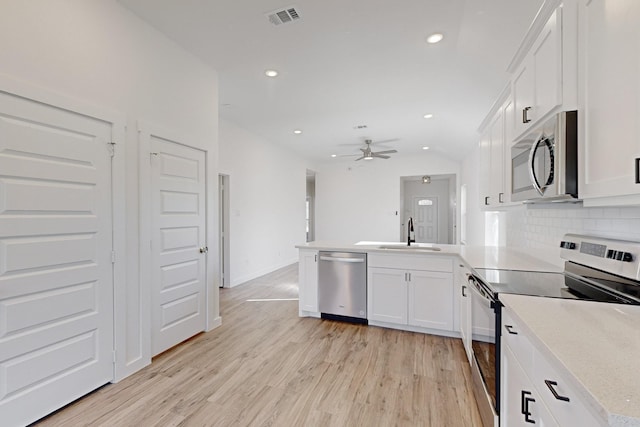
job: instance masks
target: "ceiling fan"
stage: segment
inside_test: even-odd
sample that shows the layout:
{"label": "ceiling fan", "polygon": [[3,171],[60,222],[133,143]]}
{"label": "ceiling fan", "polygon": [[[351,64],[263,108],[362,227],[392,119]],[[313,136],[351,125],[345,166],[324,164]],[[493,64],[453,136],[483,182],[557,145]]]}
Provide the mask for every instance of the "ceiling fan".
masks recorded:
{"label": "ceiling fan", "polygon": [[364,155],[354,160],[358,161],[363,159],[367,160],[371,160],[375,158],[389,159],[391,157],[385,154],[397,153],[397,150],[393,149],[394,150],[388,150],[375,152],[371,150],[371,145],[373,141],[370,139],[365,140],[366,147],[360,149]]}

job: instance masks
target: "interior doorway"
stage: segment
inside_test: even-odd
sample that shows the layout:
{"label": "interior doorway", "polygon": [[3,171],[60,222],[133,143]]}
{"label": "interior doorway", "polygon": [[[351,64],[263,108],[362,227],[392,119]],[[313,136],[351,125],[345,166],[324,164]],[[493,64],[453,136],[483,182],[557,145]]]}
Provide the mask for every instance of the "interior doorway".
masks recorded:
{"label": "interior doorway", "polygon": [[306,175],[306,242],[310,242],[315,240],[315,191],[316,173],[311,170],[307,170]]}
{"label": "interior doorway", "polygon": [[415,239],[417,243],[454,244],[456,239],[456,174],[444,174],[442,175],[429,175],[401,177],[401,218],[400,231],[401,241],[405,241],[407,237],[406,225],[409,218],[413,217]]}
{"label": "interior doorway", "polygon": [[229,175],[219,174],[219,259],[219,275],[219,287],[230,287],[230,232],[229,197],[230,190],[229,179]]}

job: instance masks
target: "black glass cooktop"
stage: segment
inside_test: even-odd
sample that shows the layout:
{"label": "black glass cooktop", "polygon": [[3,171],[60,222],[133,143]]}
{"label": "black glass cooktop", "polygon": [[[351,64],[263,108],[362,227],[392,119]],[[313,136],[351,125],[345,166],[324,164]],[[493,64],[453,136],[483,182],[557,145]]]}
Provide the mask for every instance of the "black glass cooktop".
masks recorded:
{"label": "black glass cooktop", "polygon": [[501,293],[561,298],[633,304],[640,304],[640,287],[638,283],[606,273],[578,265],[568,264],[567,273],[559,273],[514,270],[474,269],[494,296]]}
{"label": "black glass cooktop", "polygon": [[541,272],[514,270],[475,269],[476,272],[491,289],[495,293],[504,293],[561,298],[580,298],[571,292],[565,283],[565,275],[561,273]]}

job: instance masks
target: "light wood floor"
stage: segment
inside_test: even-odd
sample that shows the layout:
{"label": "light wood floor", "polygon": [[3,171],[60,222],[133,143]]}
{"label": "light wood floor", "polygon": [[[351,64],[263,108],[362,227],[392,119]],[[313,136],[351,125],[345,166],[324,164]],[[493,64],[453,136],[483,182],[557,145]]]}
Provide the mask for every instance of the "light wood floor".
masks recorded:
{"label": "light wood floor", "polygon": [[212,332],[201,334],[155,358],[150,366],[116,384],[110,384],[40,421],[37,426],[353,426],[482,426],[472,393],[470,372],[461,342],[455,339],[309,318],[298,318],[296,300],[252,301],[248,300],[297,298],[297,266],[293,265],[235,288],[220,290],[223,325]]}

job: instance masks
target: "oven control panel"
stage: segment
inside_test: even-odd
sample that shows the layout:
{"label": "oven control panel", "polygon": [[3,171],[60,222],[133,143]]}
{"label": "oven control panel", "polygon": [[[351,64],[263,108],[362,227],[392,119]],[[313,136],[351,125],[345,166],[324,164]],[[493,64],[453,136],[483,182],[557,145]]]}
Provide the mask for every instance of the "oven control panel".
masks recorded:
{"label": "oven control panel", "polygon": [[590,236],[571,234],[566,234],[560,243],[560,255],[564,259],[636,280],[640,280],[640,242],[617,240]]}

